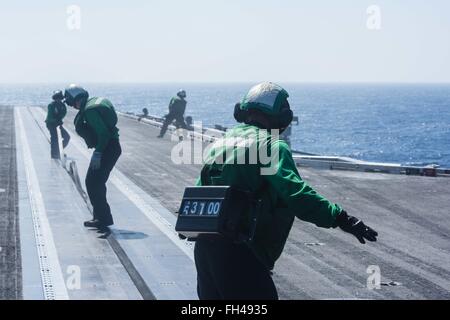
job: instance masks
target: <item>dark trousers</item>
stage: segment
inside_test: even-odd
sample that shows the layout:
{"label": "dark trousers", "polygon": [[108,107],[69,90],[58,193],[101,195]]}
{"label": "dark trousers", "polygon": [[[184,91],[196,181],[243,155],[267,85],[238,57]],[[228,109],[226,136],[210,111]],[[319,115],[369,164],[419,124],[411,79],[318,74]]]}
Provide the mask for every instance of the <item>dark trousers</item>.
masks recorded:
{"label": "dark trousers", "polygon": [[195,245],[194,254],[197,271],[197,291],[200,300],[278,300],[278,294],[269,270],[260,262],[247,245],[243,244],[235,244],[223,238],[208,238],[206,239],[198,239]]}
{"label": "dark trousers", "polygon": [[58,138],[58,134],[57,129],[58,125],[51,124],[47,124],[47,129],[49,130],[50,134],[51,157],[53,159],[60,159],[60,154]]}
{"label": "dark trousers", "polygon": [[166,117],[160,132],[160,136],[164,136],[164,134],[166,133],[168,126],[174,121],[172,120],[176,120],[176,127],[179,128],[187,129],[187,126],[182,115],[174,115],[168,114]]}
{"label": "dark trousers", "polygon": [[101,164],[100,168],[96,170],[89,168],[86,177],[86,182],[85,180],[88,195],[93,208],[94,219],[96,219],[106,226],[113,225],[113,219],[111,214],[111,210],[106,198],[107,189],[106,187],[106,183],[112,170],[121,154],[121,147],[118,139],[112,139],[102,153]]}

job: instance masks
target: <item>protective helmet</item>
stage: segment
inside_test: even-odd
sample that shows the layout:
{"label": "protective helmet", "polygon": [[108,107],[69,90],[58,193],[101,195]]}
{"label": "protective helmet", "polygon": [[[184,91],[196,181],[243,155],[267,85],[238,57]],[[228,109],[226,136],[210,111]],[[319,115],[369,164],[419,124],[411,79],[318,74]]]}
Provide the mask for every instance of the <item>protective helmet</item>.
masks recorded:
{"label": "protective helmet", "polygon": [[181,98],[186,98],[186,91],[182,89],[181,89],[177,92],[177,96]]}
{"label": "protective helmet", "polygon": [[70,86],[65,89],[64,97],[65,99],[65,103],[70,106],[75,106],[75,101],[81,99],[86,99],[89,97],[89,93],[83,88],[80,86],[73,84],[70,85]]}
{"label": "protective helmet", "polygon": [[288,127],[293,118],[293,114],[287,99],[289,95],[286,90],[285,90],[280,86],[271,82],[264,82],[252,87],[242,101],[242,102],[235,105],[234,116],[238,122],[245,122],[251,110],[257,110],[267,115],[267,117],[270,122],[270,127],[275,129],[280,129]]}
{"label": "protective helmet", "polygon": [[53,100],[62,100],[64,99],[64,95],[63,95],[62,91],[58,90],[56,91],[54,91],[52,97]]}

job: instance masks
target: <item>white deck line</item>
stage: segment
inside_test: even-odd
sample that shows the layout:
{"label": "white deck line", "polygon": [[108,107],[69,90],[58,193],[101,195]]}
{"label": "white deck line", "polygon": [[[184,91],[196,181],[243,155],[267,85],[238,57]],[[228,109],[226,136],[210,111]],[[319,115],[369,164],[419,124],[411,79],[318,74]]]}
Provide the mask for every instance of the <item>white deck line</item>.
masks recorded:
{"label": "white deck line", "polygon": [[21,108],[15,108],[16,118],[16,123],[19,127],[20,137],[20,144],[22,148],[28,191],[33,223],[35,237],[39,258],[40,270],[44,296],[45,300],[68,300],[69,298],[54,242],[53,236],[48,219],[44,203],[40,189],[34,165],[32,158],[28,140],[26,135],[21,113]]}

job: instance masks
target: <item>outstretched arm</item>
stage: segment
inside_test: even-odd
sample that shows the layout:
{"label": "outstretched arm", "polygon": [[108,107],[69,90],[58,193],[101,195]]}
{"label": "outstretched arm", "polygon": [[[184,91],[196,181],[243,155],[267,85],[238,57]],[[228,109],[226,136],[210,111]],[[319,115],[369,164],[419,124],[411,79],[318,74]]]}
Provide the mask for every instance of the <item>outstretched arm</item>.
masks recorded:
{"label": "outstretched arm", "polygon": [[377,240],[378,233],[374,230],[366,225],[359,219],[355,217],[348,215],[346,211],[343,210],[338,216],[336,220],[336,226],[338,226],[344,231],[354,235],[360,242],[360,243],[365,244],[365,239],[372,242]]}
{"label": "outstretched arm", "polygon": [[271,165],[275,167],[274,174],[263,176],[272,186],[276,190],[281,199],[293,212],[301,220],[313,223],[320,227],[329,228],[335,226],[336,218],[342,210],[338,205],[330,202],[325,198],[319,194],[302,179],[299,174],[290,150],[286,143],[282,141],[275,141],[273,151],[278,149],[279,155],[279,162]]}
{"label": "outstretched arm", "polygon": [[332,203],[319,194],[302,179],[299,174],[290,150],[286,143],[281,141],[276,141],[279,152],[279,160],[276,166],[275,174],[264,176],[267,180],[277,191],[282,200],[295,214],[301,220],[313,223],[319,227],[328,228],[334,228],[339,226],[341,229],[356,236],[361,243],[365,243],[364,239],[371,241],[376,241],[377,232],[367,226],[360,220],[347,214],[339,205]]}

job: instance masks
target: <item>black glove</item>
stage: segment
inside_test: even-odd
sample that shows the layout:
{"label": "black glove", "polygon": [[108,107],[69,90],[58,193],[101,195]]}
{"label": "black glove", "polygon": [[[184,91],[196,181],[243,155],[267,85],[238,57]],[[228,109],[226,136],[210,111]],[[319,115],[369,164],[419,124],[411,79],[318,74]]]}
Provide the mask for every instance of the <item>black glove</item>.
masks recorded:
{"label": "black glove", "polygon": [[352,234],[358,239],[360,243],[365,244],[365,239],[371,241],[376,241],[378,234],[375,230],[365,225],[362,221],[355,217],[348,215],[346,211],[343,210],[338,216],[336,220],[337,225],[344,231]]}

